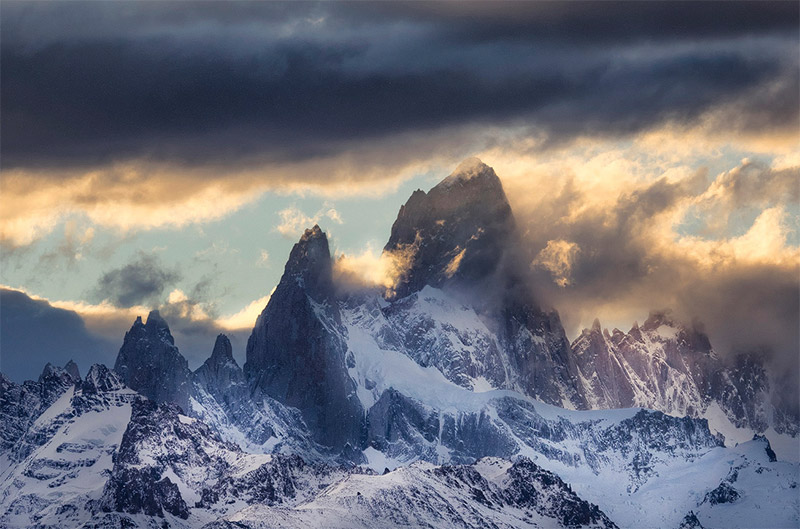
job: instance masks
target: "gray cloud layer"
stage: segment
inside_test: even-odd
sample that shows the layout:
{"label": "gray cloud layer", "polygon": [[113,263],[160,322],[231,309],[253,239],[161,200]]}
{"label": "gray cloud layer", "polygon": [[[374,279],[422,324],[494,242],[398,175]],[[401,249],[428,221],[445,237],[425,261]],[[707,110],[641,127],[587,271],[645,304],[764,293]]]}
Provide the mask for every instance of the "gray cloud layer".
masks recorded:
{"label": "gray cloud layer", "polygon": [[[60,366],[71,360],[76,361],[83,375],[93,363],[103,363],[109,366],[113,365],[125,333],[133,323],[134,318],[127,312],[81,315],[73,311],[52,306],[46,301],[33,299],[23,292],[0,287],[0,370],[14,381],[21,382],[27,379],[36,379],[47,362]],[[211,353],[215,338],[221,332],[227,333],[232,342],[235,356],[242,364],[246,341],[249,334],[248,330],[232,332],[221,328],[211,319],[197,321],[187,317],[180,304],[166,304],[155,305],[167,320],[176,343],[192,369],[197,368]],[[138,315],[145,319],[147,312]]]}
{"label": "gray cloud layer", "polygon": [[19,291],[0,288],[0,370],[14,380],[36,379],[41,372],[46,362],[61,366],[74,359],[84,375],[91,364],[98,363],[113,365],[116,350],[113,342],[90,332],[79,314],[71,311],[53,307],[47,302],[33,299]]}
{"label": "gray cloud layer", "polygon": [[107,300],[120,307],[132,307],[138,305],[154,305],[160,302],[164,291],[172,286],[180,277],[180,273],[176,270],[165,268],[155,256],[146,254],[140,253],[135,260],[120,268],[108,271],[102,275],[92,293],[92,297],[96,301]]}
{"label": "gray cloud layer", "polygon": [[513,3],[301,4],[134,3],[121,8],[118,3],[5,3],[2,24],[2,146],[4,167],[88,166],[128,158],[171,161],[188,165],[306,159],[343,150],[355,143],[401,133],[464,125],[535,125],[554,143],[579,135],[625,135],[669,121],[688,123],[707,111],[740,102],[730,126],[744,130],[794,127],[797,123],[798,57],[796,42],[797,3]]}

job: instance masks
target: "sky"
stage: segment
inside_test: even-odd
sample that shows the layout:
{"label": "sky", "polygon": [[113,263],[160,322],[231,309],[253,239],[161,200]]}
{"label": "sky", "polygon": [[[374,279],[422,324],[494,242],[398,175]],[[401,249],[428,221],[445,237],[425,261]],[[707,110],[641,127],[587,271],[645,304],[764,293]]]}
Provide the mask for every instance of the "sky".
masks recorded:
{"label": "sky", "polygon": [[476,156],[495,169],[506,190],[526,244],[539,303],[558,309],[571,339],[598,317],[604,327],[626,329],[656,309],[671,308],[679,319],[702,321],[719,353],[758,350],[791,374],[797,371],[800,301],[800,14],[797,2],[466,2],[324,2],[2,2],[0,14],[0,369],[16,380],[36,377],[46,361],[62,364],[73,357],[84,371],[95,361],[111,364],[133,319],[157,307],[167,319],[182,353],[195,368],[210,354],[217,332],[228,332],[240,362],[251,327],[280,278],[289,251],[305,229],[317,222],[329,235],[333,250],[368,281],[380,281],[380,253],[400,206],[416,188],[428,190],[466,158]]}

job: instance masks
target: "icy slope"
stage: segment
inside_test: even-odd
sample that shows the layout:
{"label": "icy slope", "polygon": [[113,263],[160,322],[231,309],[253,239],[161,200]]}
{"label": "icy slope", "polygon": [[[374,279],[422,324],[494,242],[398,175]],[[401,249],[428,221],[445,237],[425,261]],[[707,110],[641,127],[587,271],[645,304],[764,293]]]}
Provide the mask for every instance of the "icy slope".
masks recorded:
{"label": "icy slope", "polygon": [[763,437],[730,450],[720,446],[703,421],[671,417],[647,410],[571,411],[551,406],[503,389],[474,393],[449,381],[435,369],[423,368],[404,354],[380,349],[345,323],[357,373],[366,367],[380,396],[370,406],[368,447],[363,451],[372,469],[281,454],[249,454],[221,437],[216,429],[184,414],[175,404],[155,404],[125,388],[113,372],[95,365],[84,382],[77,382],[41,414],[26,436],[42,440],[33,451],[3,474],[0,524],[4,527],[202,527],[393,527],[401,523],[413,527],[677,527],[686,517],[701,520],[705,527],[752,527],[755,521],[768,522],[771,527],[792,527],[798,523],[798,464],[776,461]]}

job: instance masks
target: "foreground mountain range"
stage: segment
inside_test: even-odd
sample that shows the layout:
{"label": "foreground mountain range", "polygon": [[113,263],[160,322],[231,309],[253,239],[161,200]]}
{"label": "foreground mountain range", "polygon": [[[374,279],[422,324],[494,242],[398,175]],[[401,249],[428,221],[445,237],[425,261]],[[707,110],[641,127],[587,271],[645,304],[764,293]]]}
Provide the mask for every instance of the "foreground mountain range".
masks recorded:
{"label": "foreground mountain range", "polygon": [[324,232],[317,226],[306,231],[291,252],[282,279],[255,324],[243,368],[234,360],[229,339],[220,334],[206,363],[193,372],[175,344],[166,321],[155,310],[126,333],[113,370],[95,364],[83,379],[75,365],[47,366],[38,380],[19,385],[0,377],[0,526],[9,527],[552,527],[796,527],[800,521],[797,403],[787,402],[772,372],[753,355],[719,356],[699,326],[678,322],[667,312],[657,312],[628,332],[603,330],[598,321],[570,344],[556,312],[536,305],[522,242],[500,181],[492,169],[473,158],[427,193],[417,190],[400,210],[384,252],[399,265],[390,288],[362,287],[337,273]]}

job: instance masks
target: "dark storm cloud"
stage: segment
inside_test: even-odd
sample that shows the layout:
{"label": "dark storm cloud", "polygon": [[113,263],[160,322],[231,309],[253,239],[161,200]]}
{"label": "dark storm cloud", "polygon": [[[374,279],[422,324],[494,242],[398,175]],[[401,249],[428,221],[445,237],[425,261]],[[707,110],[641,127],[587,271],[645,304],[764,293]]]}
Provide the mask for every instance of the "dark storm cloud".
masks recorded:
{"label": "dark storm cloud", "polygon": [[722,6],[720,2],[601,2],[591,1],[545,2],[514,1],[510,2],[470,2],[452,3],[411,1],[345,5],[353,14],[378,18],[395,17],[434,24],[447,24],[448,34],[457,36],[465,40],[501,40],[506,39],[562,42],[567,39],[573,42],[593,44],[646,40],[667,41],[685,38],[706,39],[734,36],[765,31],[797,31],[798,7],[794,2],[730,2]]}
{"label": "dark storm cloud", "polygon": [[[18,383],[28,379],[36,380],[47,362],[63,367],[69,360],[74,360],[84,375],[92,364],[99,363],[112,367],[125,334],[135,319],[122,312],[103,314],[79,314],[73,311],[52,306],[48,301],[33,299],[23,292],[0,287],[0,371]],[[162,316],[166,318],[177,345],[193,370],[211,355],[216,335],[223,331],[231,340],[236,358],[243,362],[248,330],[230,331],[222,328],[210,319],[194,321],[181,314],[180,306],[167,304],[159,306]],[[147,313],[139,315],[145,320]]]}
{"label": "dark storm cloud", "polygon": [[61,367],[73,359],[84,374],[93,363],[105,363],[112,366],[118,345],[113,342],[95,335],[89,331],[81,317],[73,311],[57,308],[42,300],[35,300],[22,292],[0,287],[0,370],[14,380],[20,382],[26,379],[36,379],[47,362]]}
{"label": "dark storm cloud", "polygon": [[108,271],[100,278],[97,285],[91,294],[92,298],[98,301],[107,300],[119,307],[131,307],[137,305],[154,305],[160,302],[163,292],[180,279],[180,273],[176,270],[165,268],[155,256],[140,253],[134,261],[120,268]]}
{"label": "dark storm cloud", "polygon": [[[670,121],[688,124],[706,111],[747,100],[736,109],[736,128],[761,130],[795,125],[797,113],[797,7],[795,3],[567,4],[538,3],[484,4],[272,4],[166,3],[4,4],[2,24],[2,146],[4,167],[89,166],[129,158],[172,161],[186,165],[220,163],[239,164],[299,160],[338,153],[354,144],[402,133],[465,125],[533,125],[547,132],[551,143],[582,135],[626,135]],[[780,85],[779,96],[764,89]]]}

